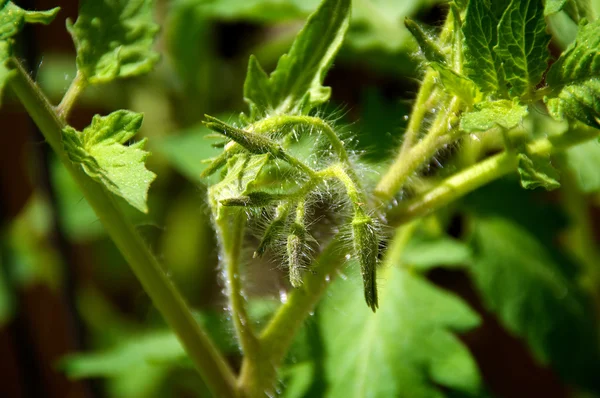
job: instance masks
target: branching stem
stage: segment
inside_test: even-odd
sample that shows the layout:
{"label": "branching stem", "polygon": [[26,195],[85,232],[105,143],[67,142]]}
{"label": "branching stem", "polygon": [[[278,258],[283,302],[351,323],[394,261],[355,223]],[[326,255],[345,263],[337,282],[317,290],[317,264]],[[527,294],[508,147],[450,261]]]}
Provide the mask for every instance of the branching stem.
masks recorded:
{"label": "branching stem", "polygon": [[135,228],[124,215],[117,205],[112,195],[99,184],[86,175],[80,167],[71,162],[62,145],[62,130],[66,125],[63,118],[55,110],[18,61],[10,59],[11,66],[16,70],[15,76],[11,79],[9,84],[28,112],[60,160],[76,182],[88,202],[94,210],[107,232],[123,255],[154,304],[177,335],[206,384],[216,396],[229,398],[237,397],[234,375],[226,362],[205,332],[196,321],[185,301],[166,275],[161,265],[147,247]]}
{"label": "branching stem", "polygon": [[71,83],[67,91],[63,97],[60,103],[56,108],[56,111],[61,118],[66,120],[72,108],[79,97],[83,92],[87,86],[87,84],[82,74],[78,71],[75,77]]}

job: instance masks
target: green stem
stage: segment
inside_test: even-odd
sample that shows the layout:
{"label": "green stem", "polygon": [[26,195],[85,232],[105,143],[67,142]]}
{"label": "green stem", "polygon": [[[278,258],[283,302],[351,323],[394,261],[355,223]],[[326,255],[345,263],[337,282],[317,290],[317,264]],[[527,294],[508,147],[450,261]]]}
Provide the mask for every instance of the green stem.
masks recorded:
{"label": "green stem", "polygon": [[314,272],[306,274],[303,287],[295,289],[288,295],[287,300],[277,311],[263,331],[260,337],[261,345],[265,351],[265,356],[273,366],[277,367],[284,357],[297,332],[304,323],[306,318],[315,306],[326,289],[337,275],[340,267],[344,262],[345,254],[341,237],[336,234],[314,262],[312,268]]}
{"label": "green stem", "polygon": [[63,97],[60,103],[56,108],[56,112],[58,113],[59,117],[66,120],[68,116],[70,111],[75,103],[77,99],[87,86],[87,84],[82,74],[78,71],[75,77],[71,83],[67,91]]}
{"label": "green stem", "polygon": [[246,310],[246,301],[243,291],[240,267],[241,255],[246,220],[244,212],[237,209],[232,209],[232,211],[227,211],[225,215],[216,216],[215,220],[221,240],[223,265],[226,277],[227,289],[227,295],[229,299],[233,321],[237,336],[245,356],[251,359],[256,357],[258,350],[258,342],[251,325],[251,321]]}
{"label": "green stem", "polygon": [[451,134],[447,134],[453,126],[449,126],[449,121],[452,116],[457,110],[459,102],[457,98],[453,98],[448,110],[440,114],[424,139],[420,141],[405,153],[400,152],[394,162],[388,169],[375,188],[374,193],[380,198],[385,201],[390,200],[402,187],[410,176],[422,166],[426,161],[430,160],[441,147],[451,142],[457,137],[451,137]]}
{"label": "green stem", "polygon": [[[494,180],[517,170],[518,162],[514,152],[503,152],[482,161],[459,172],[443,181],[434,188],[408,201],[404,202],[401,206],[394,208],[388,212],[388,225],[398,225],[430,213],[442,207],[476,189]],[[527,151],[533,155],[548,155],[597,137],[600,131],[585,127],[575,130],[571,130],[561,135],[537,140],[527,144]]]}
{"label": "green stem", "polygon": [[235,378],[227,363],[204,331],[196,321],[184,300],[168,278],[159,263],[147,247],[133,226],[127,219],[117,205],[113,197],[99,184],[86,175],[80,167],[71,162],[62,145],[62,130],[66,125],[64,121],[58,114],[18,61],[11,59],[10,63],[17,73],[10,81],[10,85],[60,160],[76,182],[108,233],[131,267],[137,277],[157,308],[177,335],[191,358],[207,386],[219,397],[236,397]]}

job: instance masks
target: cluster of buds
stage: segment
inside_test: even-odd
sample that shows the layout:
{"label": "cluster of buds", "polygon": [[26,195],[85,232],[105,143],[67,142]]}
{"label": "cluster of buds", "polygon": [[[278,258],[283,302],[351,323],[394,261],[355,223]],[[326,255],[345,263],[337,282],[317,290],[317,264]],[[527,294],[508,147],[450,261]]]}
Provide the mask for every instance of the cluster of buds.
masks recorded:
{"label": "cluster of buds", "polygon": [[[277,250],[286,254],[290,282],[293,287],[300,287],[303,282],[303,272],[310,263],[310,245],[312,238],[306,226],[306,199],[320,189],[326,180],[336,180],[341,182],[354,213],[350,219],[352,242],[352,250],[360,265],[364,284],[366,303],[375,311],[377,307],[376,268],[378,260],[380,235],[375,219],[364,209],[366,201],[342,143],[337,136],[332,136],[330,126],[326,139],[337,141],[332,144],[341,152],[337,158],[315,170],[288,152],[291,140],[279,131],[264,132],[248,131],[232,126],[217,119],[207,116],[206,126],[228,140],[223,144],[224,152],[205,170],[205,176],[225,167],[224,181],[211,188],[211,204],[223,212],[230,208],[262,208],[275,207],[275,216],[267,226],[260,244],[253,255],[258,258],[275,245],[285,245],[285,250]],[[287,188],[269,189],[263,178],[262,169],[269,164],[278,167],[281,162],[287,163],[296,173],[287,177],[279,186]]]}

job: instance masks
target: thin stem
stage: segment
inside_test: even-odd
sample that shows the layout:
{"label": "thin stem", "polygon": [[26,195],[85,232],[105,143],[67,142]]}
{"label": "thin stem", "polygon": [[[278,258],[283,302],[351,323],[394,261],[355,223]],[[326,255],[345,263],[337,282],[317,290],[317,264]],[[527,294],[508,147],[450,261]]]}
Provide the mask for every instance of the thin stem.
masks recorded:
{"label": "thin stem", "polygon": [[287,300],[277,311],[263,331],[260,337],[261,344],[270,362],[276,367],[282,360],[300,327],[304,324],[304,320],[313,309],[326,289],[337,275],[340,267],[344,260],[345,254],[341,237],[336,234],[314,262],[312,268],[314,272],[306,274],[303,287],[295,289],[288,295]]}
{"label": "thin stem", "polygon": [[246,221],[245,214],[238,209],[233,209],[226,214],[215,217],[215,222],[218,228],[219,235],[221,239],[222,255],[228,290],[227,295],[229,299],[235,330],[243,352],[245,356],[252,358],[256,357],[258,349],[257,339],[252,329],[251,321],[246,310],[246,300],[243,293],[240,266],[242,245]]}
{"label": "thin stem", "polygon": [[[430,213],[494,180],[517,170],[518,162],[514,152],[503,152],[482,161],[461,171],[443,181],[433,189],[405,202],[401,206],[394,208],[388,212],[388,223],[393,226],[398,225]],[[527,145],[527,152],[533,155],[551,155],[551,154],[599,136],[600,131],[585,127],[577,129],[569,131],[563,135],[536,140]]]}
{"label": "thin stem", "polygon": [[304,125],[317,128],[324,132],[340,160],[345,163],[349,162],[349,157],[343,142],[328,123],[321,119],[316,117],[297,115],[279,115],[277,116],[269,117],[253,124],[251,127],[254,131],[261,133],[275,131],[282,128],[288,128],[297,125]]}
{"label": "thin stem", "polygon": [[82,74],[78,71],[75,77],[71,83],[67,91],[63,97],[60,103],[56,108],[56,112],[58,113],[59,117],[66,120],[68,116],[70,111],[78,98],[87,86],[87,84]]}
{"label": "thin stem", "polygon": [[422,84],[412,109],[408,125],[403,137],[403,141],[397,158],[404,158],[405,154],[411,149],[417,140],[421,125],[431,107],[426,105],[428,103],[437,96],[434,95],[435,91],[435,71],[429,68],[426,73]]}
{"label": "thin stem", "polygon": [[447,112],[441,113],[427,135],[405,154],[400,153],[388,170],[380,180],[375,189],[374,194],[384,200],[389,200],[400,190],[410,176],[436,153],[442,146],[451,142],[458,137],[450,137],[448,133],[453,126],[449,125],[449,120],[455,112],[459,102],[457,98],[453,98]]}
{"label": "thin stem", "polygon": [[17,74],[10,80],[9,84],[16,94],[60,160],[76,182],[108,233],[129,264],[152,301],[179,338],[206,384],[219,397],[236,397],[235,380],[233,373],[210,339],[194,318],[189,308],[182,297],[165,274],[160,264],[149,250],[135,228],[127,219],[117,205],[113,197],[99,184],[86,175],[80,167],[71,162],[61,143],[62,130],[66,124],[17,60],[11,58],[10,62]]}

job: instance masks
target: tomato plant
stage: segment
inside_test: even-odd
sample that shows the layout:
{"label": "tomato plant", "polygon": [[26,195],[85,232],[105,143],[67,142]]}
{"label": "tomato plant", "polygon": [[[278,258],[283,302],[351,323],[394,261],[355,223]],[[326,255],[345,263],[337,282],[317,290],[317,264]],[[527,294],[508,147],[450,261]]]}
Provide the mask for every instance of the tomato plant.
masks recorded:
{"label": "tomato plant", "polygon": [[[140,365],[142,384],[179,366],[198,371],[194,393],[226,397],[295,396],[378,397],[491,396],[502,392],[491,384],[469,345],[458,336],[481,329],[483,311],[497,319],[504,331],[525,344],[537,366],[549,368],[574,391],[599,394],[600,342],[597,323],[600,306],[600,275],[593,213],[598,191],[600,108],[600,25],[597,4],[583,0],[457,0],[446,3],[327,0],[321,2],[225,1],[178,0],[167,6],[165,36],[167,49],[162,59],[154,42],[160,31],[152,0],[83,0],[76,20],[66,22],[76,50],[76,73],[57,106],[42,83],[33,80],[19,57],[19,32],[28,24],[50,24],[61,10],[29,11],[8,0],[0,2],[0,87],[23,105],[51,148],[63,178],[85,201],[170,329],[118,341],[106,352],[66,356],[58,366],[72,378],[99,377],[118,379]],[[341,103],[326,83],[329,70],[338,63],[360,63],[400,81],[410,74],[420,82],[404,118],[395,101],[378,96],[357,118],[353,108],[334,108]],[[270,32],[279,38],[254,48],[246,68],[212,59],[210,19],[249,21],[264,25],[304,19],[303,28]],[[172,169],[178,170],[204,193],[189,195],[173,228],[181,231],[157,258],[150,239],[135,226],[152,214],[152,182],[174,179]],[[210,277],[195,274],[197,267],[210,268],[215,253],[226,303],[224,310],[195,312],[189,298],[196,289],[182,281],[189,272],[198,284]],[[69,122],[87,94],[122,87],[132,90],[128,107],[146,112],[122,109],[93,116],[85,128]],[[435,281],[438,272],[464,277],[477,299],[469,301]],[[180,251],[192,253],[179,281],[171,273],[169,261]],[[221,68],[245,71],[224,98],[218,91],[228,80]],[[115,387],[114,395],[152,396],[154,389]],[[360,71],[353,71],[333,88],[359,86]],[[170,135],[173,125],[191,126],[195,133]],[[161,210],[171,211],[169,191],[163,188]],[[417,11],[435,3],[433,21]],[[148,147],[164,161],[148,166]],[[203,242],[203,250],[194,250],[188,231]],[[81,314],[92,325],[96,310],[90,307]],[[252,280],[270,274],[271,285]],[[191,43],[200,36],[206,41],[197,49]],[[175,108],[167,102],[179,94],[180,101]],[[270,74],[258,60],[268,59]],[[154,124],[144,131],[144,116]],[[149,72],[154,80],[138,80]],[[133,140],[141,129],[146,138]],[[181,84],[173,89],[173,75]]]}

